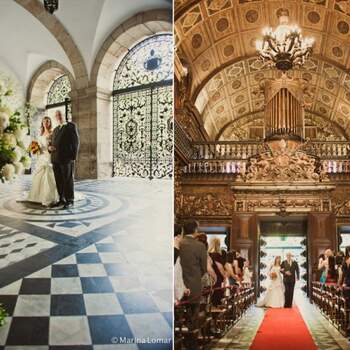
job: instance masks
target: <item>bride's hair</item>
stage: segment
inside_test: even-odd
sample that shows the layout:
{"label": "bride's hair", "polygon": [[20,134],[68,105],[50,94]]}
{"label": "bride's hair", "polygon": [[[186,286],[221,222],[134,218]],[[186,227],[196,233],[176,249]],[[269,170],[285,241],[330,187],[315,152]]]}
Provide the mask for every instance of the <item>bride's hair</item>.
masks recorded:
{"label": "bride's hair", "polygon": [[281,265],[281,256],[276,256],[274,260],[274,266],[278,265],[277,264],[277,260],[279,259],[279,265]]}
{"label": "bride's hair", "polygon": [[41,128],[40,126],[41,134],[42,135],[43,135],[45,131],[44,122],[45,120],[49,120],[50,124],[48,128],[48,130],[51,134],[52,126],[52,121],[50,117],[46,116],[42,119],[41,124]]}

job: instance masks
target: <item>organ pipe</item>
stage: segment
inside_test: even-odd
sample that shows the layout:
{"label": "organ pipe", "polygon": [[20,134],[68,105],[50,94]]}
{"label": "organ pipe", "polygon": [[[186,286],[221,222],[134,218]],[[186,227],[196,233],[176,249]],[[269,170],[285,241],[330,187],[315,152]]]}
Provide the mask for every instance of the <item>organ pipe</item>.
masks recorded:
{"label": "organ pipe", "polygon": [[272,80],[267,80],[265,84],[265,134],[267,138],[280,135],[283,135],[283,137],[290,136],[296,137],[300,139],[304,139],[304,118],[303,97],[303,93],[305,89],[305,82],[300,79],[290,79],[284,76],[280,79]]}

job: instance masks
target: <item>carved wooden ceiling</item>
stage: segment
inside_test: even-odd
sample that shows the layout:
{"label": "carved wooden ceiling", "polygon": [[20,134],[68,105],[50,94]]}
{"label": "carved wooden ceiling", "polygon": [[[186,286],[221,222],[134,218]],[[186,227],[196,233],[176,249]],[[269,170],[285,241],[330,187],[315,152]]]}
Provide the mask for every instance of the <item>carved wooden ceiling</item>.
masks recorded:
{"label": "carved wooden ceiling", "polygon": [[[304,36],[312,36],[316,40],[313,56],[303,68],[292,72],[293,76],[302,77],[309,81],[309,94],[306,98],[308,113],[313,121],[325,125],[332,126],[333,133],[350,135],[350,0],[292,0],[288,1],[262,0],[175,0],[175,29],[177,53],[187,61],[193,76],[190,99],[194,102],[203,119],[204,126],[211,139],[226,139],[235,138],[237,133],[243,135],[248,125],[259,125],[258,112],[263,110],[264,97],[259,85],[262,80],[276,76],[279,72],[263,67],[256,57],[255,40],[261,37],[262,28],[266,26],[278,26],[277,12],[282,8],[288,9],[291,23],[297,23],[301,28]],[[231,137],[229,130],[235,131]]]}

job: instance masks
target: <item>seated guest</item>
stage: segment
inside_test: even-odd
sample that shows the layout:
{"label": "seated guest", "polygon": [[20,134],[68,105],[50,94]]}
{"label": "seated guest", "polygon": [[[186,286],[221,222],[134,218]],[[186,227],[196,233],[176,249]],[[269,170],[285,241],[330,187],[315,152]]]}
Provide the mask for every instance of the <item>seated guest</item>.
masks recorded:
{"label": "seated guest", "polygon": [[227,253],[227,257],[226,262],[224,266],[228,280],[230,285],[235,285],[239,284],[240,278],[236,272],[237,272],[238,267],[237,252],[233,250],[232,250]]}
{"label": "seated guest", "polygon": [[[184,223],[183,228],[184,237],[180,244],[180,260],[183,273],[183,278],[185,286],[190,290],[190,294],[188,298],[191,316],[190,317],[190,330],[198,329],[198,316],[200,309],[200,300],[202,293],[202,277],[207,271],[207,252],[204,245],[195,238],[198,236],[198,221],[190,219]],[[195,348],[195,343],[192,348]]]}
{"label": "seated guest", "polygon": [[[213,261],[207,252],[207,272],[203,277],[202,280],[202,284],[204,288],[207,287],[212,287],[215,285],[217,277],[213,268]],[[204,244],[205,246],[206,252],[208,249],[207,235],[205,233],[201,233],[195,238]]]}
{"label": "seated guest", "polygon": [[224,268],[224,263],[222,255],[222,252],[220,248],[221,243],[219,238],[214,237],[210,239],[209,248],[209,255],[213,261],[213,267],[217,278],[216,282],[214,286],[213,301],[213,306],[218,306],[221,302],[224,295],[224,290],[222,289],[223,285],[226,275]]}

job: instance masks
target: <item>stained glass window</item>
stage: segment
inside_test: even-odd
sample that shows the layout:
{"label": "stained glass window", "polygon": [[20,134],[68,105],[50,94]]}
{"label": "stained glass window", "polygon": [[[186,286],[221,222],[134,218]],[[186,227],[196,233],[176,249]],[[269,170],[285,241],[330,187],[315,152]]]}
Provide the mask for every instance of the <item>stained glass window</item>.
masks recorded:
{"label": "stained glass window", "polygon": [[173,65],[172,51],[173,43],[171,34],[162,34],[148,38],[132,48],[124,58],[118,68],[114,77],[113,108],[113,176],[129,176],[155,178],[172,177],[173,132],[173,121],[172,108],[173,98],[172,87]]}

